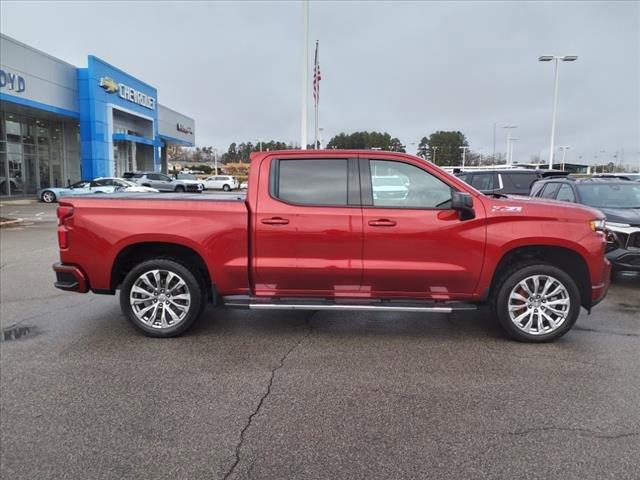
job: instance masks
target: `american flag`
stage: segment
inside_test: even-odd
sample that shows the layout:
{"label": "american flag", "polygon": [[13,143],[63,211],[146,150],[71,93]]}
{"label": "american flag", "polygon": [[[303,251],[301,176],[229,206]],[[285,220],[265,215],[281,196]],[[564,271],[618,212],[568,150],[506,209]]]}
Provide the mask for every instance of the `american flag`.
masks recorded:
{"label": "american flag", "polygon": [[313,93],[314,101],[316,105],[319,103],[319,89],[320,91],[319,84],[321,79],[321,75],[319,63],[319,52],[318,54],[319,46],[319,41],[316,41],[315,58],[314,63],[313,86]]}

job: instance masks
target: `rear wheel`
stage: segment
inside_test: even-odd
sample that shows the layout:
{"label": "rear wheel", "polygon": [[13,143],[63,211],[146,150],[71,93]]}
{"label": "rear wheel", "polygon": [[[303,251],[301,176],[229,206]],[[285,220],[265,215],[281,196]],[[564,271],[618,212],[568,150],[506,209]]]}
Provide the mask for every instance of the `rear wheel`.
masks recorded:
{"label": "rear wheel", "polygon": [[231,190],[231,188],[228,184],[224,184],[223,187],[223,191],[227,192]]}
{"label": "rear wheel", "polygon": [[47,190],[42,193],[41,198],[44,203],[52,203],[56,201],[56,195],[51,191]]}
{"label": "rear wheel", "polygon": [[132,269],[126,276],[121,288],[120,297],[121,309],[131,323],[148,336],[157,337],[172,337],[180,335],[190,327],[198,317],[203,309],[205,299],[203,293],[202,286],[188,268],[175,260],[166,258],[156,258],[141,263]]}
{"label": "rear wheel", "polygon": [[181,185],[177,185],[179,186],[176,186],[175,191],[176,192],[180,193],[184,193],[185,191],[185,187]]}
{"label": "rear wheel", "polygon": [[557,339],[571,329],[578,317],[580,308],[580,294],[575,281],[563,270],[548,264],[526,264],[516,266],[506,273],[497,287],[493,307],[494,312],[503,328],[516,340],[530,342],[547,342]]}

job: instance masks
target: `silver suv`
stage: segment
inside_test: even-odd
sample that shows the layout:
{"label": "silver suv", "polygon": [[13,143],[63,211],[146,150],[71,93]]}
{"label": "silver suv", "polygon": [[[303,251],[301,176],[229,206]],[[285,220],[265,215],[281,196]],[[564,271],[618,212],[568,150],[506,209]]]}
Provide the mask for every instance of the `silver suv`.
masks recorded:
{"label": "silver suv", "polygon": [[154,188],[161,191],[182,192],[188,192],[201,193],[204,189],[204,185],[201,183],[192,183],[174,179],[162,173],[156,172],[138,172],[130,176],[129,180],[133,181],[140,185]]}

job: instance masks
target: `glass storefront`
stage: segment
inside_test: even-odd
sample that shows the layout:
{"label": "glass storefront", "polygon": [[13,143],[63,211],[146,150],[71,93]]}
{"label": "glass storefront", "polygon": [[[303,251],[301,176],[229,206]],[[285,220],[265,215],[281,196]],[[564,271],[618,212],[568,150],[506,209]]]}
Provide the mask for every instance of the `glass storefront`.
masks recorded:
{"label": "glass storefront", "polygon": [[35,194],[38,189],[49,187],[59,187],[65,185],[64,176],[64,128],[75,127],[75,135],[66,136],[76,141],[73,150],[77,150],[79,142],[77,130],[77,125],[66,124],[61,121],[48,120],[2,111],[0,115],[0,195],[16,195]]}

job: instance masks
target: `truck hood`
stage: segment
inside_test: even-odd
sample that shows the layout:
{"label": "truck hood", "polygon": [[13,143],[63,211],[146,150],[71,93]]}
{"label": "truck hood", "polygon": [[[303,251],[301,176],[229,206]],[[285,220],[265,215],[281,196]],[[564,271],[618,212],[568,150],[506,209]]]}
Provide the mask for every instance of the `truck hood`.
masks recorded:
{"label": "truck hood", "polygon": [[635,226],[640,226],[640,208],[601,208],[600,210],[603,212],[609,222],[621,223],[628,224]]}
{"label": "truck hood", "polygon": [[593,208],[583,205],[561,201],[521,196],[511,196],[504,198],[494,198],[486,196],[483,198],[487,211],[487,216],[500,216],[507,215],[543,218],[548,218],[572,220],[586,220],[601,219],[605,217],[603,213]]}

